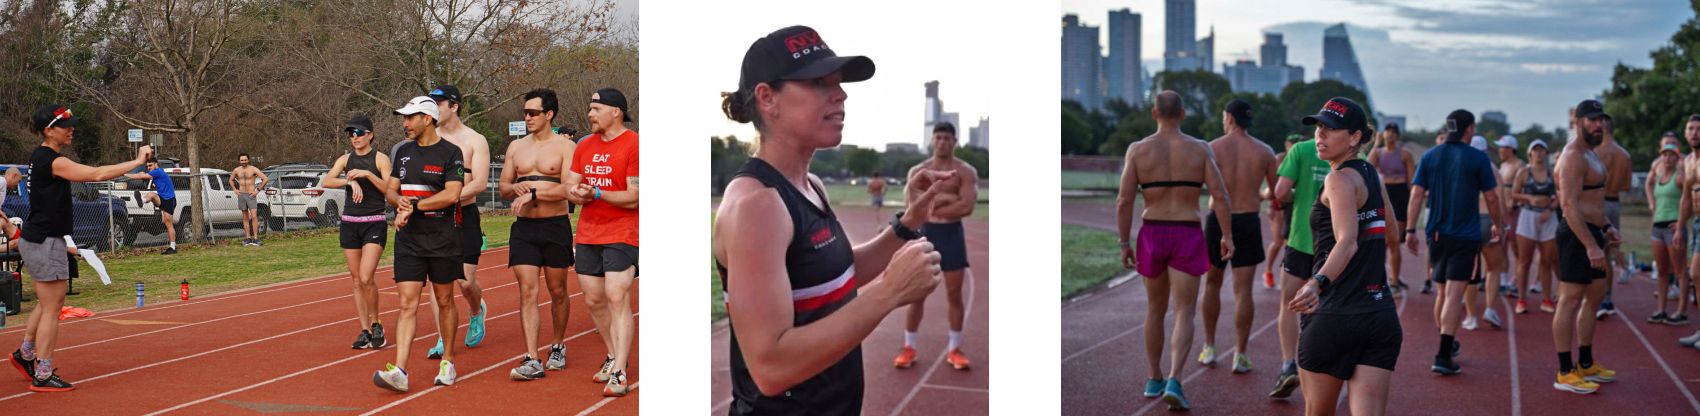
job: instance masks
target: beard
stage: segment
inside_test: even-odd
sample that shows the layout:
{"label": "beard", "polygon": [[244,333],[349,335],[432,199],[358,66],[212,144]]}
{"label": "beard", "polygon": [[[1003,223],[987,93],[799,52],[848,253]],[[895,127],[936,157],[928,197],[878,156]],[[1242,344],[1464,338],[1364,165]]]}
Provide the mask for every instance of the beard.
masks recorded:
{"label": "beard", "polygon": [[1601,132],[1584,129],[1579,132],[1582,139],[1592,147],[1597,147],[1603,142],[1604,136]]}

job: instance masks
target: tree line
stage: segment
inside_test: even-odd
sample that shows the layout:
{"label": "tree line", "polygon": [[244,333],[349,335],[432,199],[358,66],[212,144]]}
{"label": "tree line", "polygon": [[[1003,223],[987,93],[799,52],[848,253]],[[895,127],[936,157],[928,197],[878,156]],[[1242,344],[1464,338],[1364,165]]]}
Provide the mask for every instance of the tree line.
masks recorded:
{"label": "tree line", "polygon": [[[875,171],[888,178],[905,179],[910,168],[926,159],[931,154],[903,151],[882,151],[872,148],[846,144],[834,148],[817,150],[810,161],[810,172],[824,179],[832,180],[871,176]],[[713,136],[711,148],[711,187],[713,195],[720,195],[736,173],[754,153],[755,147],[751,142],[739,140],[736,136]],[[989,178],[989,152],[984,149],[962,146],[958,146],[954,151],[954,156],[975,168],[982,179]]]}

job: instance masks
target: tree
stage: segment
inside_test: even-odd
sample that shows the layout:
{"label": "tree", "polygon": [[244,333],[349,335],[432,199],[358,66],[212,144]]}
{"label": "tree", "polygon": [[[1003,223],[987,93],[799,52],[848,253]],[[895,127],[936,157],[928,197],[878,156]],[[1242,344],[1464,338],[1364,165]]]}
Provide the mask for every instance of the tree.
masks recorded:
{"label": "tree", "polygon": [[1512,134],[1512,130],[1508,123],[1495,119],[1482,119],[1477,121],[1476,130],[1476,134],[1482,136],[1490,142],[1496,141],[1502,136]]}
{"label": "tree", "polygon": [[[1653,63],[1652,68],[1629,67],[1620,62],[1614,67],[1610,86],[1603,94],[1607,112],[1612,115],[1616,126],[1614,137],[1630,153],[1633,166],[1647,166],[1658,155],[1658,144],[1664,130],[1681,130],[1689,114],[1696,113],[1692,104],[1700,100],[1700,90],[1693,87],[1700,84],[1700,17],[1692,17],[1679,27],[1667,43],[1650,53]],[[1700,1],[1690,0],[1691,8],[1700,14]]]}
{"label": "tree", "polygon": [[1092,128],[1083,118],[1079,112],[1064,105],[1061,111],[1061,125],[1062,153],[1066,155],[1090,154],[1096,150],[1090,146],[1093,140]]}
{"label": "tree", "polygon": [[1155,83],[1160,90],[1171,90],[1181,95],[1184,107],[1189,115],[1199,115],[1205,120],[1215,120],[1219,111],[1211,113],[1211,105],[1216,98],[1232,93],[1232,87],[1228,80],[1222,76],[1206,70],[1196,69],[1183,71],[1165,71],[1157,73]]}
{"label": "tree", "polygon": [[[1249,128],[1247,133],[1276,149],[1283,149],[1285,137],[1294,129],[1291,120],[1286,113],[1286,106],[1273,94],[1259,94],[1251,92],[1240,92],[1221,96],[1214,101],[1212,108],[1217,109],[1215,114],[1220,114],[1232,100],[1241,99],[1252,105],[1253,127]],[[1212,140],[1225,134],[1221,121],[1204,123],[1200,130],[1201,139]]]}
{"label": "tree", "polygon": [[847,151],[846,160],[846,165],[851,175],[858,176],[866,176],[879,169],[880,154],[877,150],[869,148],[864,148],[851,145],[845,145]]}
{"label": "tree", "polygon": [[1131,114],[1118,124],[1115,130],[1099,148],[1099,154],[1118,157],[1124,155],[1129,145],[1153,134],[1157,131],[1156,121],[1148,114]]}
{"label": "tree", "polygon": [[1314,127],[1306,126],[1301,123],[1303,117],[1317,114],[1326,102],[1336,97],[1344,97],[1352,100],[1360,105],[1368,116],[1370,126],[1378,125],[1373,117],[1374,110],[1368,106],[1365,94],[1356,88],[1333,79],[1321,79],[1311,83],[1290,83],[1279,93],[1280,101],[1287,106],[1286,111],[1293,130],[1306,137],[1313,137]]}

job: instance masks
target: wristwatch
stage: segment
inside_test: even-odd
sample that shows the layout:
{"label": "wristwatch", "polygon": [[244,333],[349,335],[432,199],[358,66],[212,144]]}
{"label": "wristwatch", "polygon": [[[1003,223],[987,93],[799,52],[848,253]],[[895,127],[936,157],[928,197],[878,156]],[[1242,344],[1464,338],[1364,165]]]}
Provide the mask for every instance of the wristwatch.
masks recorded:
{"label": "wristwatch", "polygon": [[1311,279],[1316,281],[1320,284],[1318,286],[1319,292],[1327,292],[1330,284],[1329,277],[1325,275],[1321,274],[1315,274]]}
{"label": "wristwatch", "polygon": [[897,237],[905,241],[911,241],[923,237],[919,232],[904,225],[901,220],[902,216],[901,212],[894,215],[890,222],[891,228]]}

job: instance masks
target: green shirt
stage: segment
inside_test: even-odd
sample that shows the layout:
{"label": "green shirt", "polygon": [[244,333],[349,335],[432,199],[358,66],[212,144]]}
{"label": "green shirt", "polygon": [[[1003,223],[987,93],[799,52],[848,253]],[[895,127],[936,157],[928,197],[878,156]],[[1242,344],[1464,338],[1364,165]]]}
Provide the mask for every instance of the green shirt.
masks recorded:
{"label": "green shirt", "polygon": [[1654,178],[1654,196],[1656,200],[1656,207],[1653,217],[1654,222],[1665,222],[1678,220],[1682,190],[1678,188],[1676,175],[1680,175],[1682,171],[1678,170],[1671,176],[1667,182],[1660,183],[1657,177]]}
{"label": "green shirt", "polygon": [[1296,144],[1288,151],[1278,171],[1279,176],[1294,180],[1292,208],[1294,211],[1287,243],[1289,247],[1308,254],[1314,254],[1314,245],[1309,213],[1312,206],[1317,202],[1321,188],[1330,169],[1328,163],[1319,159],[1314,140],[1307,140]]}

